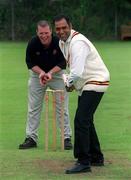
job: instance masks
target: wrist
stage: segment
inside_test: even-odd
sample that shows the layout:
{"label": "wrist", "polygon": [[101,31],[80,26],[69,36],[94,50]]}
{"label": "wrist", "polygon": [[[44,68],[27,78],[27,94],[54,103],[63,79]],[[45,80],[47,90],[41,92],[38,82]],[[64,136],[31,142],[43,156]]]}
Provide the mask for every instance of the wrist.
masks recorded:
{"label": "wrist", "polygon": [[71,87],[73,85],[73,81],[71,81],[67,80],[66,83],[67,87]]}
{"label": "wrist", "polygon": [[54,72],[50,70],[48,73],[52,75],[53,73]]}
{"label": "wrist", "polygon": [[45,72],[44,71],[40,71],[39,74],[39,78],[43,77],[45,74]]}
{"label": "wrist", "polygon": [[39,74],[45,74],[45,71],[42,70],[42,72],[41,70]]}

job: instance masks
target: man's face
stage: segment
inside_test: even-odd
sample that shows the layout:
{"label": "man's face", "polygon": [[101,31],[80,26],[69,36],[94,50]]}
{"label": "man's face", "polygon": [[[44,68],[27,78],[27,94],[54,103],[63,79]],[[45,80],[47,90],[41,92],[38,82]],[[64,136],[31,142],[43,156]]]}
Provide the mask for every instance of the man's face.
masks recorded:
{"label": "man's face", "polygon": [[36,33],[37,31],[37,36],[38,36],[42,44],[47,47],[50,45],[52,38],[52,32],[49,26],[41,27],[43,26],[38,26],[37,29]]}
{"label": "man's face", "polygon": [[71,31],[71,25],[68,24],[65,19],[62,19],[58,21],[55,21],[55,30],[57,35],[62,41],[66,41],[70,35]]}

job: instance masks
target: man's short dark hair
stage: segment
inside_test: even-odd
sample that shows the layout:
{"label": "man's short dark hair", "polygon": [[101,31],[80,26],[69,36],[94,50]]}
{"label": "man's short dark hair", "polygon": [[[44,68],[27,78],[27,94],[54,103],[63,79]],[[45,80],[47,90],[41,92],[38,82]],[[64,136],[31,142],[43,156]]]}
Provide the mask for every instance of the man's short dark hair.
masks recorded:
{"label": "man's short dark hair", "polygon": [[37,22],[37,29],[38,27],[39,26],[44,27],[49,26],[50,30],[51,29],[51,25],[48,21],[44,20],[41,20]]}
{"label": "man's short dark hair", "polygon": [[69,17],[63,14],[60,14],[56,16],[53,18],[53,23],[54,25],[56,21],[61,21],[59,20],[65,19],[68,25],[70,26],[71,24]]}

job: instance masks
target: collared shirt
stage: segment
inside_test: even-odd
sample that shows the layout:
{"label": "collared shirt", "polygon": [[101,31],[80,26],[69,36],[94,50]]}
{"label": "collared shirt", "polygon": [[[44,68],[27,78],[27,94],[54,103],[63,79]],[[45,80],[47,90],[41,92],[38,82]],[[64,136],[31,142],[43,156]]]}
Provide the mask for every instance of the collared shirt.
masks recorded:
{"label": "collared shirt", "polygon": [[66,67],[66,62],[64,57],[59,47],[59,40],[56,36],[52,36],[52,41],[49,47],[47,48],[45,48],[43,44],[42,44],[37,36],[34,37],[30,40],[32,41],[29,41],[26,51],[26,62],[28,69],[30,69],[35,66],[39,66],[40,68],[46,72],[47,72],[55,66],[59,66],[61,69],[65,69]]}

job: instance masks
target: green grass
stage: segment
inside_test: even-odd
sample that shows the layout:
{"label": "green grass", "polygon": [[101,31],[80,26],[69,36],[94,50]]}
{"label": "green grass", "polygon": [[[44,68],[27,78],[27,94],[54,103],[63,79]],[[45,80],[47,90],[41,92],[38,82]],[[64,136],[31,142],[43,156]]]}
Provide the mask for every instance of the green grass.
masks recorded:
{"label": "green grass", "polygon": [[[111,73],[111,84],[98,109],[95,116],[95,122],[103,151],[105,156],[105,167],[92,167],[92,173],[88,173],[76,175],[65,175],[63,171],[74,163],[74,160],[72,151],[67,151],[61,152],[59,148],[56,152],[52,152],[50,148],[48,153],[44,151],[44,135],[43,128],[44,124],[43,115],[42,116],[39,132],[39,145],[37,149],[25,150],[26,151],[18,150],[18,145],[24,140],[25,134],[26,117],[27,109],[27,89],[28,71],[25,64],[25,51],[26,43],[19,43],[1,42],[0,47],[0,120],[0,176],[2,180],[37,180],[41,179],[46,180],[69,180],[73,179],[78,180],[126,180],[131,179],[131,47],[131,42],[95,42],[96,46],[103,58]],[[70,106],[71,124],[73,129],[73,119],[77,102],[77,93],[70,93]]]}

